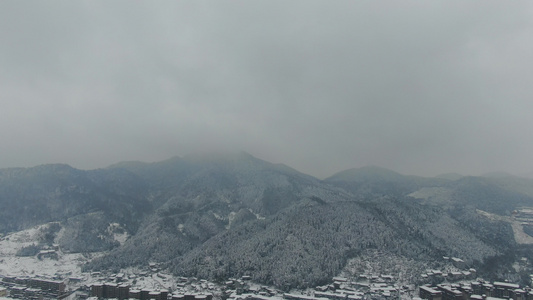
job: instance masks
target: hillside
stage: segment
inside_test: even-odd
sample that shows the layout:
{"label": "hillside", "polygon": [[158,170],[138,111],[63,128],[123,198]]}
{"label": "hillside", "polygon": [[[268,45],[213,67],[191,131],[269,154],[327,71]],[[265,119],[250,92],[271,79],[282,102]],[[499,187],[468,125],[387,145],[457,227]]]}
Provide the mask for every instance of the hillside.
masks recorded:
{"label": "hillside", "polygon": [[[136,232],[141,220],[151,211],[151,206],[146,199],[145,183],[139,178],[133,174],[124,170],[100,170],[84,171],[75,169],[67,165],[56,164],[39,166],[32,168],[0,169],[0,233],[23,230],[33,226],[55,221],[59,221],[66,230],[61,231],[61,237],[57,240],[65,249],[78,252],[83,251],[99,251],[112,248],[115,244],[108,229],[110,223],[120,224],[120,229],[132,233]],[[50,234],[57,234],[61,227]]]}
{"label": "hillside", "polygon": [[423,187],[430,187],[441,186],[447,183],[449,180],[441,178],[428,178],[416,176],[403,175],[394,171],[379,167],[373,166],[366,166],[368,167],[354,168],[339,172],[325,179],[324,181],[331,184],[348,190],[361,199],[382,195],[389,195],[402,196],[415,191]]}
{"label": "hillside", "polygon": [[503,215],[518,206],[533,205],[532,199],[517,187],[525,188],[524,182],[510,182],[510,178],[463,177],[457,180],[408,176],[384,169],[373,167],[347,170],[322,181],[284,165],[270,163],[242,153],[191,155],[153,163],[122,162],[103,169],[88,171],[77,170],[65,165],[48,165],[25,169],[0,169],[1,232],[25,229],[38,224],[56,221],[60,227],[50,227],[48,242],[60,243],[64,251],[85,252],[108,250],[107,254],[85,265],[87,270],[116,270],[130,266],[145,266],[149,262],[159,262],[175,274],[222,280],[233,276],[250,275],[254,280],[284,288],[321,284],[339,273],[350,259],[369,249],[374,249],[392,255],[430,262],[445,256],[459,256],[471,265],[483,267],[484,262],[507,256],[517,249],[510,223],[481,214],[476,209]]}

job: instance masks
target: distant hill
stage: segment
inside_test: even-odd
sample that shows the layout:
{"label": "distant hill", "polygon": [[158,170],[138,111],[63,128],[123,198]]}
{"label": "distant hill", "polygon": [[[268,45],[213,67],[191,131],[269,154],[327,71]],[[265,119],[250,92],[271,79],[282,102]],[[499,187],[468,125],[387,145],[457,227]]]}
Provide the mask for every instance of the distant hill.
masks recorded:
{"label": "distant hill", "polygon": [[[90,247],[94,251],[98,251],[111,248],[112,240],[103,241],[108,236],[107,227],[110,223],[119,223],[126,231],[135,232],[141,221],[152,209],[147,199],[145,182],[135,175],[127,171],[117,169],[84,171],[75,169],[67,165],[54,164],[52,165],[43,165],[31,168],[0,169],[0,233],[4,233],[26,229],[36,225],[54,221],[59,221],[69,226],[62,240],[65,249],[82,249],[68,244],[77,243],[85,244],[89,241],[102,245],[98,247]],[[107,224],[100,224],[104,219]]]}
{"label": "distant hill", "polygon": [[531,179],[533,179],[533,172],[525,172],[527,173],[523,173],[519,175],[519,177]]}
{"label": "distant hill", "polygon": [[432,186],[440,186],[448,181],[440,178],[428,178],[401,174],[394,171],[379,167],[372,166],[355,168],[339,172],[325,179],[324,181],[334,185],[348,190],[359,197],[370,197],[380,195],[393,195],[397,196],[406,195],[423,187]]}
{"label": "distant hill", "polygon": [[461,179],[464,176],[458,173],[444,173],[446,174],[442,174],[435,176],[435,178],[439,178],[444,179],[451,180],[453,181]]}
{"label": "distant hill", "polygon": [[339,172],[327,178],[326,181],[346,181],[357,182],[380,181],[388,181],[390,182],[405,181],[406,176],[391,170],[375,166],[364,166],[366,167],[354,168],[350,169]]}
{"label": "distant hill", "polygon": [[515,187],[510,186],[506,187],[501,181],[489,178],[479,177],[465,177],[449,185],[453,190],[452,198],[455,202],[468,205],[487,211],[503,215],[509,215],[516,207],[523,206],[533,206],[533,197],[521,192]]}
{"label": "distant hill", "polygon": [[497,172],[492,172],[486,173],[482,175],[481,176],[481,177],[492,178],[504,178],[515,177],[515,176],[509,173],[501,171],[495,171]]}

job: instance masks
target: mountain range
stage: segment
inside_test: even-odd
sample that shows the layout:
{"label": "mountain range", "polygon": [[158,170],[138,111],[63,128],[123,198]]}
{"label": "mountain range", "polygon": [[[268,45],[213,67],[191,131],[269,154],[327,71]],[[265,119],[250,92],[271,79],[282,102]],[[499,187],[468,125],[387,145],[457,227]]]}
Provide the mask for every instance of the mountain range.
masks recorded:
{"label": "mountain range", "polygon": [[508,220],[516,208],[533,206],[533,180],[509,176],[470,177],[453,174],[431,178],[404,175],[378,167],[365,167],[343,171],[323,180],[302,173],[285,165],[269,163],[244,152],[237,153],[190,155],[153,163],[123,162],[101,169],[84,171],[60,164],[0,170],[0,233],[4,234],[47,223],[51,224],[43,234],[42,243],[20,255],[31,255],[45,244],[58,243],[64,252],[87,252],[106,251],[104,255],[86,265],[85,270],[113,270],[155,262],[177,275],[223,280],[230,277],[249,275],[256,281],[287,289],[322,284],[343,270],[349,260],[369,250],[380,251],[383,255],[402,257],[432,264],[446,256],[458,256],[481,271],[498,269],[503,273],[517,255],[524,255],[527,246],[515,240],[511,224]]}

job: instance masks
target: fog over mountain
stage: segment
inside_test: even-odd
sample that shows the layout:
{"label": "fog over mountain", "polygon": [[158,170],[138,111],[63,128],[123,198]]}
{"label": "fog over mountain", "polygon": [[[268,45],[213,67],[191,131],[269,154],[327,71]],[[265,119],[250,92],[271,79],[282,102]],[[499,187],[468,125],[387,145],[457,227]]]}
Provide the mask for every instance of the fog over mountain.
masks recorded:
{"label": "fog over mountain", "polygon": [[[395,257],[405,261],[405,268],[428,268],[441,264],[443,256],[461,257],[469,267],[475,267],[483,277],[503,280],[512,266],[512,262],[523,256],[532,259],[530,227],[513,218],[520,207],[533,207],[533,180],[519,177],[463,177],[456,179],[410,176],[379,167],[367,167],[344,170],[322,181],[285,165],[261,160],[245,152],[196,154],[150,163],[132,161],[116,163],[107,168],[84,171],[62,164],[41,165],[36,167],[0,169],[0,235],[44,224],[38,243],[22,248],[17,254],[21,256],[33,256],[40,250],[57,243],[63,253],[86,253],[101,252],[98,257],[83,266],[84,270],[115,271],[129,267],[147,267],[149,262],[156,262],[165,270],[179,276],[189,276],[217,280],[248,275],[258,282],[286,289],[323,284],[344,270],[349,260],[362,257],[369,251],[378,251],[383,254],[375,262]],[[413,276],[417,274],[409,272],[404,276]]]}
{"label": "fog over mountain", "polygon": [[317,1],[313,0],[279,1],[59,1],[33,2],[9,0],[0,2],[0,167],[27,167],[51,163],[67,163],[79,169],[96,169],[124,160],[160,161],[172,156],[216,150],[244,150],[269,161],[287,164],[321,179],[348,168],[377,165],[406,174],[430,176],[454,172],[464,175],[477,175],[498,171],[524,175],[533,171],[531,129],[533,50],[533,5],[530,1]]}

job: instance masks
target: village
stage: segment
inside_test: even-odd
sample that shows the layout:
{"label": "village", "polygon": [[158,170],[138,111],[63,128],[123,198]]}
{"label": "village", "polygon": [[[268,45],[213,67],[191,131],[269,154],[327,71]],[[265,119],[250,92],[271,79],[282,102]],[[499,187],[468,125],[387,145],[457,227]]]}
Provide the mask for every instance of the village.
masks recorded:
{"label": "village", "polygon": [[[364,273],[351,278],[343,277],[333,277],[330,284],[302,290],[283,291],[270,287],[254,283],[251,276],[243,276],[237,279],[230,279],[224,282],[213,282],[196,278],[176,277],[165,273],[159,264],[151,263],[141,269],[130,269],[120,273],[104,273],[100,272],[82,273],[78,276],[67,273],[46,277],[35,274],[31,276],[16,276],[0,274],[0,299],[19,299],[42,300],[48,299],[87,300],[109,299],[172,300],[210,300],[214,299],[229,300],[327,300],[418,299],[444,300],[449,299],[486,299],[490,300],[505,299],[526,300],[533,299],[533,291],[530,286],[521,286],[515,283],[503,282],[489,282],[478,277],[475,269],[469,268],[460,258],[442,257],[448,263],[444,270],[429,270],[420,276],[419,284],[400,285],[397,281],[395,275]],[[529,264],[528,260],[522,260],[522,264]]]}
{"label": "village", "polygon": [[[118,273],[94,272],[82,272],[80,266],[95,256],[88,255],[63,253],[58,247],[42,250],[32,257],[19,257],[15,255],[17,250],[32,243],[33,236],[38,232],[38,227],[13,234],[0,240],[0,300],[11,299],[45,300],[49,299],[84,300],[110,299],[203,300],[339,300],[426,299],[436,300],[483,299],[493,300],[502,299],[528,300],[533,299],[532,281],[522,287],[517,282],[489,281],[481,278],[476,270],[468,266],[466,262],[456,257],[442,257],[441,268],[427,270],[418,274],[415,282],[407,282],[398,275],[375,269],[361,270],[332,278],[329,284],[306,289],[281,290],[253,282],[253,274],[239,278],[232,278],[222,282],[211,282],[204,279],[173,276],[166,271],[164,265],[152,262],[143,267],[122,270]],[[533,224],[533,210],[528,207],[513,212],[513,219],[525,226]],[[532,264],[526,258],[522,258],[514,264],[516,270],[533,272]],[[383,254],[374,252],[374,258]]]}

